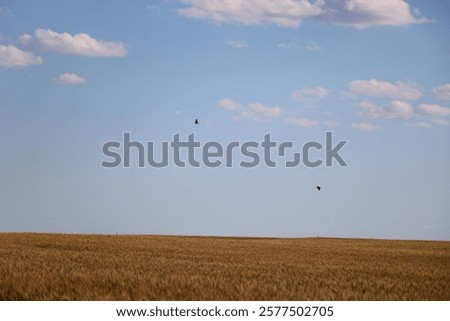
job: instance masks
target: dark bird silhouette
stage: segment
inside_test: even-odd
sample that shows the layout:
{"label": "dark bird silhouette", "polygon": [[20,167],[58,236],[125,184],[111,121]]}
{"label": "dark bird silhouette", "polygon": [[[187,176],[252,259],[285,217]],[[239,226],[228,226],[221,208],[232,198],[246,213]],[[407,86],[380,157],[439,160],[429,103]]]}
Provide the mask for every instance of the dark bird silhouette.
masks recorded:
{"label": "dark bird silhouette", "polygon": [[199,124],[198,118],[197,120],[196,118],[194,124],[197,124],[195,125]]}
{"label": "dark bird silhouette", "polygon": [[321,190],[321,186],[316,186],[317,190],[320,191]]}

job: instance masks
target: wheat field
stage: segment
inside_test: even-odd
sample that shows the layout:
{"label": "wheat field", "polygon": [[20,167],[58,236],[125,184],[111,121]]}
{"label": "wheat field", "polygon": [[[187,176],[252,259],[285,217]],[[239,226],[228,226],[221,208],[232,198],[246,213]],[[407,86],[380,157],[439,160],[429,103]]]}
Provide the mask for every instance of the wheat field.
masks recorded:
{"label": "wheat field", "polygon": [[2,233],[0,237],[0,300],[450,300],[450,242],[312,238],[292,239],[161,236],[76,235],[52,234],[31,234]]}

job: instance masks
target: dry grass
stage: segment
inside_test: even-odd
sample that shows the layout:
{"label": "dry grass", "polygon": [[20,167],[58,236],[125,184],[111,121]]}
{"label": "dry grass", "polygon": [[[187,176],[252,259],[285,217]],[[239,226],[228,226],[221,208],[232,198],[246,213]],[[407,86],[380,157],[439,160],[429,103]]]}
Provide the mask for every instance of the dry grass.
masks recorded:
{"label": "dry grass", "polygon": [[0,234],[0,300],[450,300],[450,242],[399,241],[313,238],[309,239],[273,239],[143,236],[110,236],[31,234]]}

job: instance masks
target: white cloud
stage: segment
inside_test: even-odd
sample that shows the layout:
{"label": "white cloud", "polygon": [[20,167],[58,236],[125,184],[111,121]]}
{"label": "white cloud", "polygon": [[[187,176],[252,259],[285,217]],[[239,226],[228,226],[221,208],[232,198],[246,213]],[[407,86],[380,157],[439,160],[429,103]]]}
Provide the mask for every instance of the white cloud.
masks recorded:
{"label": "white cloud", "polygon": [[379,81],[375,79],[369,80],[356,80],[351,82],[349,86],[350,91],[371,96],[385,97],[401,99],[412,100],[418,99],[422,96],[422,92],[420,88],[415,84],[410,82],[406,82],[398,81],[394,83],[390,83],[385,81]]}
{"label": "white cloud", "polygon": [[323,87],[319,86],[315,87],[304,87],[296,90],[291,93],[290,98],[293,100],[303,102],[311,102],[324,98],[328,95],[328,91]]}
{"label": "white cloud", "polygon": [[[356,105],[359,115],[375,119],[418,119],[419,121],[405,125],[409,127],[430,128],[434,127],[430,123],[420,119],[426,119],[422,116],[428,116],[430,121],[440,125],[449,125],[450,122],[443,117],[450,115],[450,108],[443,107],[438,105],[424,104],[419,105],[415,110],[413,108],[409,103],[397,100],[394,100],[389,103],[382,105],[377,105],[368,101],[364,101],[357,104]],[[360,129],[364,128],[357,128],[361,124],[353,123],[351,127]]]}
{"label": "white cloud", "polygon": [[437,98],[445,100],[450,100],[450,83],[449,83],[442,85],[434,88],[433,87],[432,92]]}
{"label": "white cloud", "polygon": [[249,47],[249,46],[248,42],[241,40],[228,40],[224,43],[227,45],[231,47],[238,48],[245,48]]}
{"label": "white cloud", "polygon": [[346,0],[342,1],[336,0],[322,0],[318,2],[326,13],[320,17],[320,19],[334,23],[353,27],[358,29],[362,29],[374,26],[407,26],[415,24],[427,23],[429,20],[421,16],[420,11],[416,10],[411,11],[407,2],[403,0]]}
{"label": "white cloud", "polygon": [[272,118],[279,116],[283,110],[279,106],[269,107],[271,106],[266,106],[260,103],[252,103],[245,105],[236,102],[229,98],[225,98],[219,101],[219,106],[227,110],[236,113],[233,117],[234,120],[240,120],[243,118],[247,118],[256,121],[266,120]]}
{"label": "white cloud", "polygon": [[367,101],[360,102],[356,106],[358,109],[360,114],[367,117],[372,118],[397,119],[397,118],[404,119],[408,119],[414,115],[414,111],[412,107],[409,103],[402,101],[394,100],[389,103],[384,105],[379,106]]}
{"label": "white cloud", "polygon": [[186,7],[177,10],[180,15],[190,18],[209,20],[216,23],[238,23],[246,25],[257,25],[263,23],[269,23],[288,28],[297,28],[304,19],[310,18],[361,29],[373,26],[405,26],[428,22],[429,20],[421,16],[420,11],[416,10],[411,11],[409,5],[403,0],[324,0],[319,0],[313,3],[305,0],[180,0]]}
{"label": "white cloud", "polygon": [[420,104],[417,109],[417,113],[424,115],[433,116],[445,116],[450,115],[450,108],[443,107],[438,105],[430,104]]}
{"label": "white cloud", "polygon": [[85,82],[85,79],[82,77],[73,73],[64,73],[54,78],[55,82],[59,83],[60,84],[80,84]]}
{"label": "white cloud", "polygon": [[321,50],[320,45],[317,43],[313,41],[309,41],[306,47],[306,50],[309,51],[315,51],[317,52]]}
{"label": "white cloud", "polygon": [[0,44],[0,67],[9,67],[7,68],[21,67],[38,64],[42,64],[43,61],[41,57],[37,56],[30,52],[26,52],[19,49],[11,45],[5,46]]}
{"label": "white cloud", "polygon": [[284,121],[286,121],[286,123],[295,125],[303,127],[317,127],[321,124],[317,121],[304,118],[288,118]]}
{"label": "white cloud", "polygon": [[352,123],[351,126],[351,128],[353,128],[364,131],[373,131],[377,129],[378,127],[372,124],[368,123]]}
{"label": "white cloud", "polygon": [[188,7],[178,9],[178,13],[184,17],[207,20],[217,23],[238,23],[246,25],[258,25],[262,23],[269,23],[288,28],[295,28],[299,26],[303,18],[317,16],[323,13],[323,9],[319,6],[315,4],[311,4],[308,0],[279,0],[275,1],[271,0],[180,0]]}
{"label": "white cloud", "polygon": [[19,39],[20,43],[25,47],[34,50],[39,50],[67,54],[81,55],[86,56],[109,57],[121,57],[127,55],[127,50],[122,42],[106,42],[101,40],[97,40],[85,33],[81,33],[73,35],[66,33],[60,33],[52,31],[53,30],[36,29],[33,35],[24,34]]}

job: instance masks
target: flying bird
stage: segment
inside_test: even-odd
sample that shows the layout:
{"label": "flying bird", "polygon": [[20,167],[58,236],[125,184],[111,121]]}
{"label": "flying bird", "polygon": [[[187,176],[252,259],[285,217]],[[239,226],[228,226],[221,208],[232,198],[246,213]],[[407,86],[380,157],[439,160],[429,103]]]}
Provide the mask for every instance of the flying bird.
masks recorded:
{"label": "flying bird", "polygon": [[197,124],[195,125],[199,124],[198,118],[197,120],[196,118],[194,124]]}
{"label": "flying bird", "polygon": [[316,186],[317,190],[320,191],[321,190],[321,186]]}

